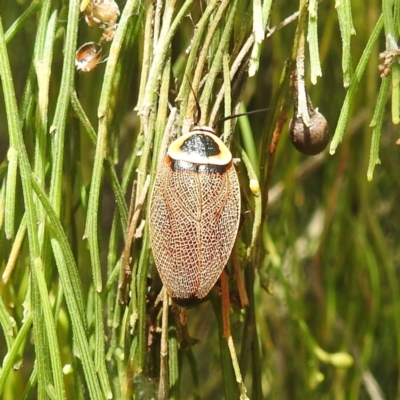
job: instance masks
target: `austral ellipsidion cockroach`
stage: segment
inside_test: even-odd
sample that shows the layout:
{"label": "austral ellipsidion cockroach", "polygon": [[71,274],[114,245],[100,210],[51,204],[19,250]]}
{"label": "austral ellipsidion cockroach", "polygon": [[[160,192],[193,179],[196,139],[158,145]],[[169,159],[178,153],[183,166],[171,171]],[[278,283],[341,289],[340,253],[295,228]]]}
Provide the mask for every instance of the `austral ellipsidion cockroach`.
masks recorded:
{"label": "austral ellipsidion cockroach", "polygon": [[158,170],[150,202],[150,237],[155,262],[162,281],[171,297],[178,305],[187,306],[197,302],[208,294],[220,276],[228,260],[237,235],[240,218],[240,188],[231,153],[224,143],[216,136],[212,128],[204,126],[196,126],[187,134],[180,137],[169,145],[168,154]]}

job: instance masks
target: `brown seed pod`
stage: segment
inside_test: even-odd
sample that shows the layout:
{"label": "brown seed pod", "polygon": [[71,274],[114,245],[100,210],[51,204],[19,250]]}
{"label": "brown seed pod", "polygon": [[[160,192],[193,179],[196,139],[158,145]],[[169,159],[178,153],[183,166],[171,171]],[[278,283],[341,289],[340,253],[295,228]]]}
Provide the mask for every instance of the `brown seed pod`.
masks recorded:
{"label": "brown seed pod", "polygon": [[328,124],[325,118],[318,110],[314,110],[314,112],[310,119],[310,126],[307,127],[301,118],[296,117],[291,120],[289,128],[290,136],[292,142],[295,148],[303,154],[312,155],[318,154],[325,149],[330,139]]}
{"label": "brown seed pod", "polygon": [[167,155],[158,170],[150,202],[150,238],[155,262],[162,281],[171,297],[178,305],[185,306],[191,305],[204,298],[212,288],[220,276],[228,260],[237,235],[240,217],[240,188],[238,178],[232,162],[232,156],[229,150],[210,127],[196,127],[189,133],[180,137],[170,145]]}
{"label": "brown seed pod", "polygon": [[[304,94],[303,107],[300,107],[299,91],[300,91],[297,73],[297,71],[293,71],[291,75],[293,95],[294,99],[294,116],[290,122],[289,127],[290,139],[295,148],[302,153],[308,155],[317,155],[325,149],[330,139],[329,129],[328,124],[325,118],[318,110],[314,108],[310,98],[305,90],[304,85],[302,89]],[[302,117],[298,115],[299,108],[305,109],[309,119],[308,123],[304,122]]]}
{"label": "brown seed pod", "polygon": [[400,59],[400,50],[394,38],[389,34],[386,38],[386,50],[380,53],[379,58],[380,64],[379,62],[378,68],[380,73],[380,77],[383,78],[390,76],[393,63],[399,63]]}
{"label": "brown seed pod", "polygon": [[81,9],[84,13],[87,24],[91,27],[98,25],[104,30],[104,32],[101,40],[110,41],[113,39],[117,22],[120,12],[118,5],[114,0],[93,0],[85,7],[81,7]]}
{"label": "brown seed pod", "polygon": [[113,26],[115,25],[120,14],[119,8],[117,3],[113,0],[92,0],[83,11],[85,14],[85,19],[88,25],[92,27],[98,24],[104,24],[109,26]]}
{"label": "brown seed pod", "polygon": [[93,70],[99,64],[101,60],[102,50],[102,46],[94,42],[88,42],[80,47],[76,52],[75,65],[77,70],[84,72],[89,72]]}

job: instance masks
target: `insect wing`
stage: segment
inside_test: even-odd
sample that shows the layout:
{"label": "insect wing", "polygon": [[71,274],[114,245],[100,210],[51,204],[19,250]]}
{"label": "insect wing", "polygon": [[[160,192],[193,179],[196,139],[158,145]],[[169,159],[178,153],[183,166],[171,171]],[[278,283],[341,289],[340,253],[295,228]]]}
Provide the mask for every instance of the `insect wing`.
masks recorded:
{"label": "insect wing", "polygon": [[203,298],[211,289],[221,274],[228,261],[230,255],[237,235],[240,217],[240,189],[236,171],[231,163],[226,172],[221,175],[217,173],[207,173],[199,174],[202,188],[202,206],[200,230],[201,236],[201,257],[202,269],[201,274],[202,278],[200,286],[198,290],[198,297]]}
{"label": "insect wing", "polygon": [[151,201],[150,222],[150,229],[154,258],[162,280],[171,296],[177,298],[205,297],[217,280],[227,262],[236,237],[240,212],[240,193],[238,180],[234,168],[231,164],[223,174],[217,173],[185,171],[174,171],[166,161],[158,171]]}
{"label": "insect wing", "polygon": [[[152,195],[150,215],[150,230],[153,253],[158,271],[163,282],[167,288],[169,294],[173,297],[188,297],[187,292],[185,295],[185,289],[190,287],[194,288],[198,287],[200,276],[195,252],[187,252],[187,247],[192,245],[194,249],[197,242],[194,236],[196,232],[196,221],[190,219],[185,211],[179,208],[179,201],[173,196],[171,196],[171,189],[167,187],[173,179],[174,173],[168,164],[164,162],[158,170],[156,179]],[[184,264],[184,269],[179,267]],[[191,238],[187,237],[188,233]]]}

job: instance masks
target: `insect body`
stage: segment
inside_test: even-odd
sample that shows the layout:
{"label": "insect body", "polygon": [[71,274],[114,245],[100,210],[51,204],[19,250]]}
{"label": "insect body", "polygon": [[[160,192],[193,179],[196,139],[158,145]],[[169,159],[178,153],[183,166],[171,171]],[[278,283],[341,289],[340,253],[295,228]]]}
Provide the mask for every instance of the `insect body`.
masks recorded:
{"label": "insect body", "polygon": [[195,127],[191,132],[178,138],[169,146],[168,153],[157,173],[150,203],[150,236],[155,262],[161,278],[169,294],[178,305],[187,306],[206,296],[218,279],[229,258],[237,234],[240,216],[240,187],[230,151],[210,127]]}
{"label": "insect body", "polygon": [[75,65],[77,70],[84,72],[89,72],[93,70],[99,64],[101,60],[102,50],[102,46],[94,42],[88,42],[80,47],[76,52]]}

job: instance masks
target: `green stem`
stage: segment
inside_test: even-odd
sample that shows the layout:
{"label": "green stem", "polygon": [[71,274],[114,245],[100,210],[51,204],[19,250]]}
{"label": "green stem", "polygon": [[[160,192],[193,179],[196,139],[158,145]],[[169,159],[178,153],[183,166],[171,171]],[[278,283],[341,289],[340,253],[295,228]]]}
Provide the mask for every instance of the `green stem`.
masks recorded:
{"label": "green stem", "polygon": [[31,4],[29,6],[14,22],[5,33],[5,40],[6,44],[10,43],[14,37],[23,27],[26,21],[32,16],[42,7],[43,7],[42,3],[38,0],[33,0]]}
{"label": "green stem", "polygon": [[50,191],[50,200],[57,215],[61,214],[60,213],[62,197],[61,196],[63,177],[64,146],[66,121],[70,100],[71,93],[73,89],[73,83],[75,71],[75,53],[77,45],[77,40],[79,16],[79,6],[80,0],[70,0],[68,9],[68,13],[65,43],[64,44],[64,58],[61,81],[54,119],[50,131],[53,135],[52,154],[52,169]]}
{"label": "green stem", "polygon": [[334,154],[338,145],[342,141],[348,118],[350,108],[353,103],[353,101],[359,87],[360,82],[375,44],[383,27],[383,16],[381,15],[377,22],[365,48],[352,78],[344,101],[342,107],[333,138],[330,145],[330,154]]}
{"label": "green stem", "polygon": [[208,108],[215,80],[222,67],[222,61],[224,53],[229,43],[233,26],[234,19],[237,7],[238,1],[234,0],[229,11],[217,52],[213,58],[213,61],[199,102],[202,113],[202,117],[201,115],[200,125],[206,124],[207,118]]}
{"label": "green stem", "polygon": [[73,255],[61,224],[53,207],[40,186],[35,180],[32,180],[33,188],[41,203],[45,209],[48,215],[53,236],[51,242],[61,283],[65,294],[65,298],[71,319],[74,335],[82,362],[83,368],[91,397],[94,399],[102,399],[103,395],[101,392],[98,379],[96,375],[93,361],[90,355],[90,350],[85,330],[87,325],[83,305],[83,298],[76,266]]}
{"label": "green stem", "polygon": [[31,328],[33,321],[32,315],[28,315],[25,321],[19,330],[12,347],[3,361],[2,368],[0,372],[0,395],[3,393],[5,384],[8,377],[9,373],[14,365],[16,359],[19,355],[19,349],[26,339],[29,332]]}

